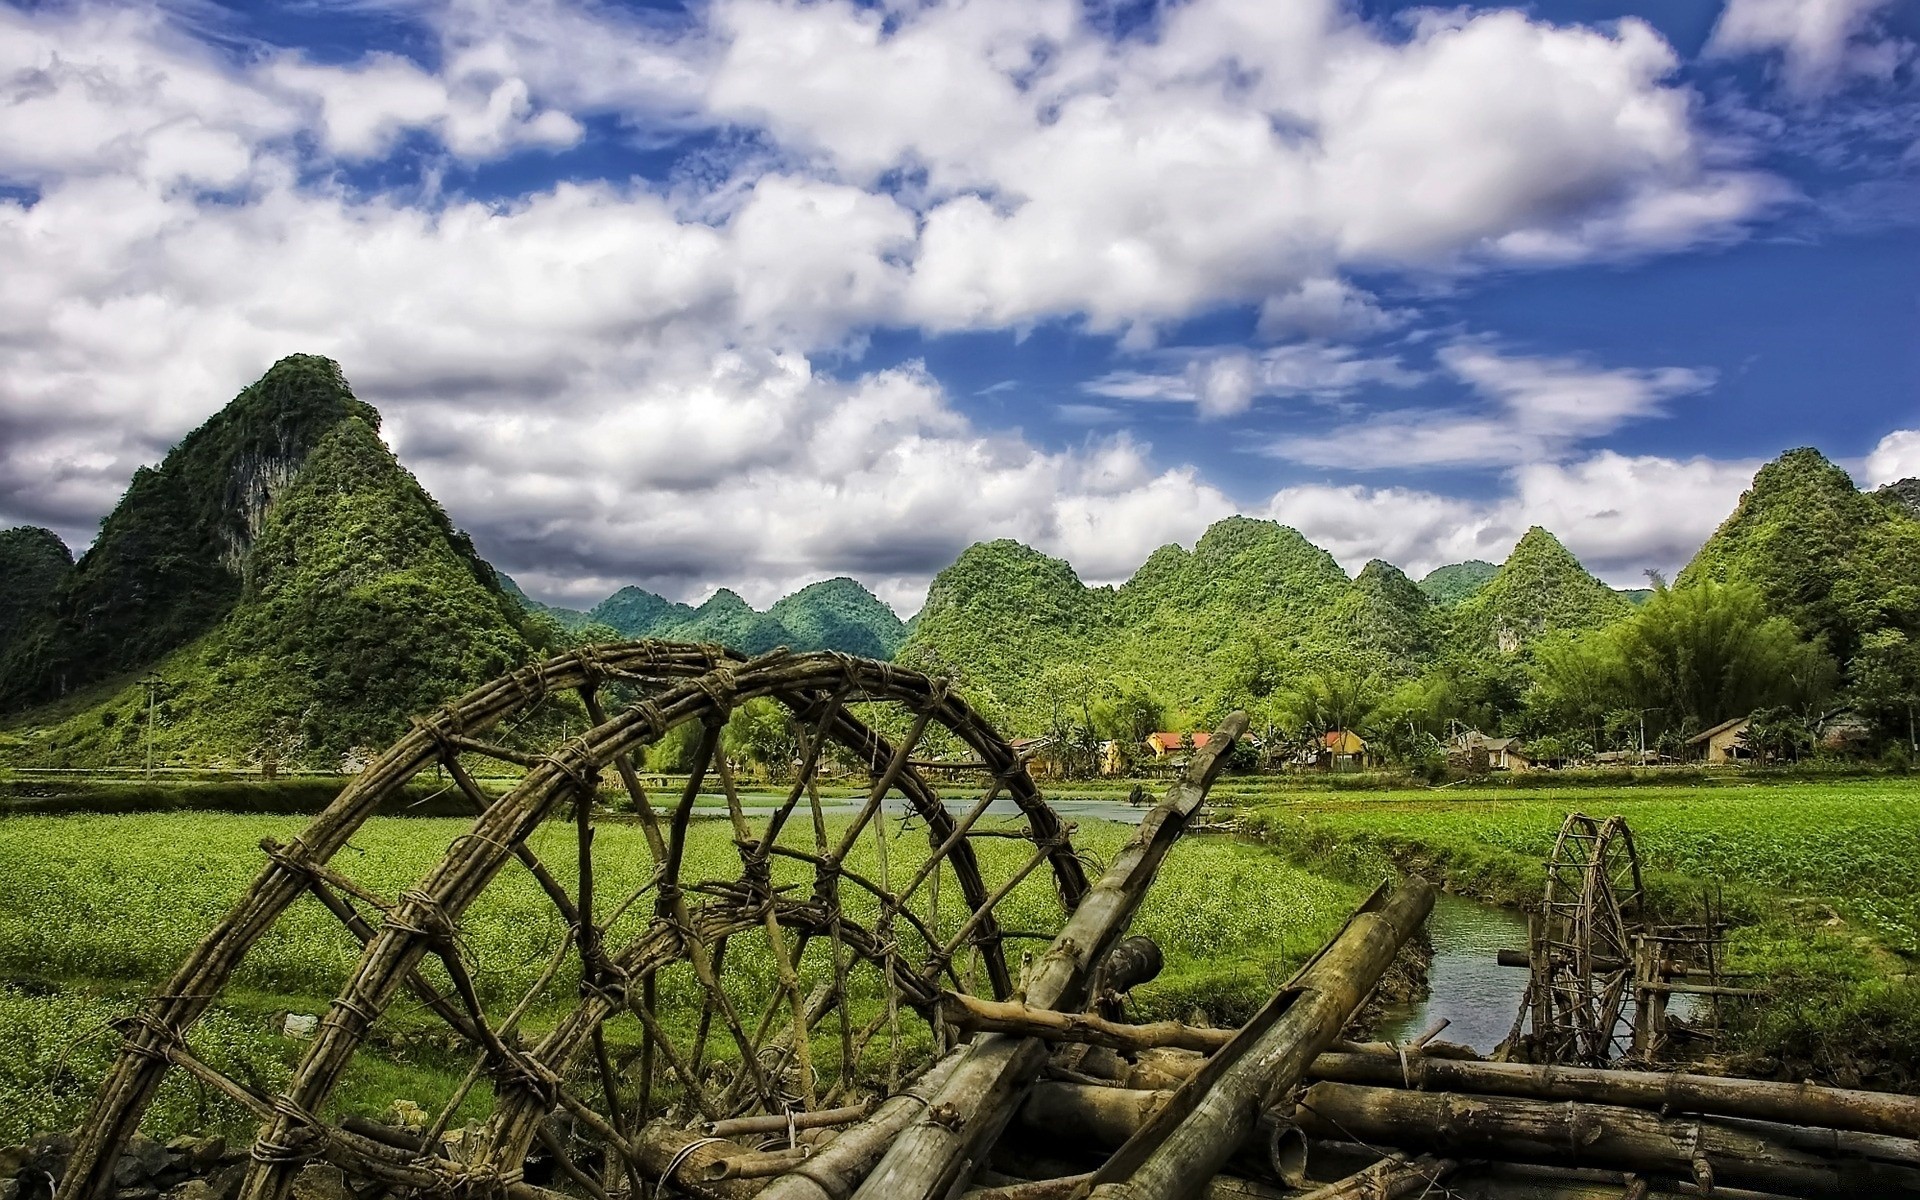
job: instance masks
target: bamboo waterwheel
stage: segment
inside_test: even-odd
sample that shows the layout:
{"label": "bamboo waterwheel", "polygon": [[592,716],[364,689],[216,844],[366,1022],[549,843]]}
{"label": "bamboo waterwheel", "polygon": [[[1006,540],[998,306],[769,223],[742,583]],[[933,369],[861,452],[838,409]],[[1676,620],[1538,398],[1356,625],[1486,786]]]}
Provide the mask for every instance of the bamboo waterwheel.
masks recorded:
{"label": "bamboo waterwheel", "polygon": [[[1068,835],[1009,744],[940,681],[888,664],[836,654],[772,654],[745,661],[715,647],[642,642],[582,649],[515,672],[443,707],[377,759],[297,838],[262,844],[268,858],[252,887],[142,1012],[123,1023],[124,1045],[78,1142],[64,1190],[78,1198],[104,1194],[117,1156],[168,1071],[180,1071],[256,1113],[261,1124],[243,1194],[249,1200],[283,1200],[302,1165],[320,1159],[397,1190],[540,1196],[546,1184],[598,1199],[643,1195],[702,1146],[699,1131],[801,1130],[895,1091],[949,1036],[937,1013],[942,990],[1004,998],[1017,991],[1022,943],[1043,949],[1089,886]],[[271,1095],[196,1058],[186,1036],[290,906],[318,904],[360,952],[289,1081]],[[443,1021],[470,1064],[460,1088],[405,1139],[340,1114],[335,1093],[397,1006]],[[385,896],[354,877],[342,849],[380,805],[419,777],[438,774],[474,808],[474,822],[414,886]],[[528,874],[556,915],[551,956],[530,986],[504,992],[469,948],[462,920],[508,872]],[[721,730],[738,707],[763,698],[782,706],[794,753],[788,767],[750,794],[724,749]],[[673,736],[691,743],[688,777],[651,791],[637,766],[647,748]],[[544,705],[585,716],[586,732],[528,744]],[[608,861],[606,811],[616,805],[643,837],[624,839],[640,866]],[[490,795],[475,776],[488,763],[517,773],[504,795]],[[453,1157],[439,1151],[454,1123],[470,1132]]]}
{"label": "bamboo waterwheel", "polygon": [[1507,1048],[1511,1054],[1541,1062],[1604,1066],[1625,1055],[1631,1044],[1630,1006],[1634,999],[1635,940],[1645,933],[1645,900],[1639,862],[1630,831],[1619,815],[1601,821],[1577,812],[1565,819],[1547,863],[1544,895],[1530,922],[1530,983]]}

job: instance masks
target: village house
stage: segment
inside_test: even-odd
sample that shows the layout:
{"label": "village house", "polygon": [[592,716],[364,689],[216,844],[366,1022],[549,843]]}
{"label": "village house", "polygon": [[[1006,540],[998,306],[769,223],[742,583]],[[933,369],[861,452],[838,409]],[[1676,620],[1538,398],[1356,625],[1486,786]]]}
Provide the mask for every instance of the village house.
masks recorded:
{"label": "village house", "polygon": [[1688,739],[1686,747],[1690,756],[1701,756],[1707,765],[1722,765],[1751,758],[1751,752],[1745,744],[1744,736],[1753,721],[1749,715],[1729,719]]}
{"label": "village house", "polygon": [[1197,749],[1205,747],[1211,739],[1211,734],[1204,732],[1185,734],[1169,731],[1149,733],[1144,742],[1157,762],[1182,755],[1188,748]]}
{"label": "village house", "polygon": [[1485,769],[1514,771],[1530,769],[1535,763],[1525,751],[1517,737],[1491,737],[1477,730],[1469,730],[1454,737],[1450,743],[1449,757],[1463,760],[1471,766],[1478,767],[1480,752],[1485,754]]}
{"label": "village house", "polygon": [[1365,739],[1351,730],[1333,730],[1324,734],[1313,764],[1321,769],[1338,770],[1362,769],[1375,765],[1374,757]]}

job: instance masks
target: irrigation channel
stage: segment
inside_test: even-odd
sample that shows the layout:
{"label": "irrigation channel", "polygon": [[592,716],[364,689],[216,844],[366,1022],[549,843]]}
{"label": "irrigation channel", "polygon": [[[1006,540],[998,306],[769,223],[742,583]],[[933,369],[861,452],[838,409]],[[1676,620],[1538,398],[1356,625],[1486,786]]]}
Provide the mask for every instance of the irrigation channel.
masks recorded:
{"label": "irrigation channel", "polygon": [[1488,1054],[1508,1035],[1527,986],[1527,972],[1497,965],[1498,950],[1527,946],[1528,931],[1525,916],[1518,911],[1452,895],[1439,894],[1426,924],[1434,953],[1428,975],[1430,992],[1426,999],[1390,1007],[1377,1026],[1378,1037],[1396,1043],[1412,1040],[1446,1019],[1445,1039]]}

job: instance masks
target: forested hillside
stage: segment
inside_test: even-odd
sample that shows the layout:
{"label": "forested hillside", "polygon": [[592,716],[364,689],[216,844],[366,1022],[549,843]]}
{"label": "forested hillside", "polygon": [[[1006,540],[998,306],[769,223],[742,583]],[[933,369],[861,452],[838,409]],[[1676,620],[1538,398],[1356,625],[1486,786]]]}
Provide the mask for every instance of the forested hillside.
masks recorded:
{"label": "forested hillside", "polygon": [[1158,549],[1119,589],[1086,588],[1067,564],[1010,541],[976,544],[938,576],[901,656],[905,662],[955,672],[1025,729],[1050,728],[1084,695],[1128,715],[1119,724],[1132,725],[1145,713],[1175,724],[1202,724],[1236,706],[1250,708],[1273,726],[1310,724],[1329,712],[1357,719],[1382,704],[1394,690],[1426,680],[1425,706],[1450,716],[1481,714],[1489,695],[1515,697],[1523,688],[1527,647],[1542,637],[1599,627],[1629,611],[1629,603],[1586,572],[1549,534],[1536,529],[1465,599],[1444,610],[1395,566],[1375,560],[1350,580],[1328,553],[1278,523],[1234,516],[1209,528],[1190,552],[1175,544]]}
{"label": "forested hillside", "polygon": [[1434,603],[1443,607],[1450,607],[1464,600],[1491,579],[1498,571],[1497,565],[1480,560],[1469,560],[1436,568],[1420,580],[1418,586]]}

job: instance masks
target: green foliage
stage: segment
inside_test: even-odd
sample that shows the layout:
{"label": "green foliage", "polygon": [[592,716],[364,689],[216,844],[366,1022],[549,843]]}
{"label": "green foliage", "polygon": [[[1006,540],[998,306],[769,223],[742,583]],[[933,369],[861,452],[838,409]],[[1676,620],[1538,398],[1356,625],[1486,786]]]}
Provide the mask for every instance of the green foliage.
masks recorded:
{"label": "green foliage", "polygon": [[1835,685],[1837,668],[1820,647],[1804,640],[1789,619],[1769,614],[1759,588],[1747,583],[1722,584],[1707,580],[1686,587],[1657,587],[1654,596],[1625,620],[1586,634],[1549,639],[1536,647],[1534,706],[1541,718],[1555,728],[1592,729],[1612,710],[1644,711],[1650,738],[1670,729],[1693,733],[1766,706],[1781,705],[1808,711],[1826,700]]}
{"label": "green foliage", "polygon": [[1419,582],[1418,587],[1437,606],[1445,608],[1454,606],[1466,599],[1492,579],[1500,569],[1495,565],[1481,560],[1468,560],[1434,569]]}

